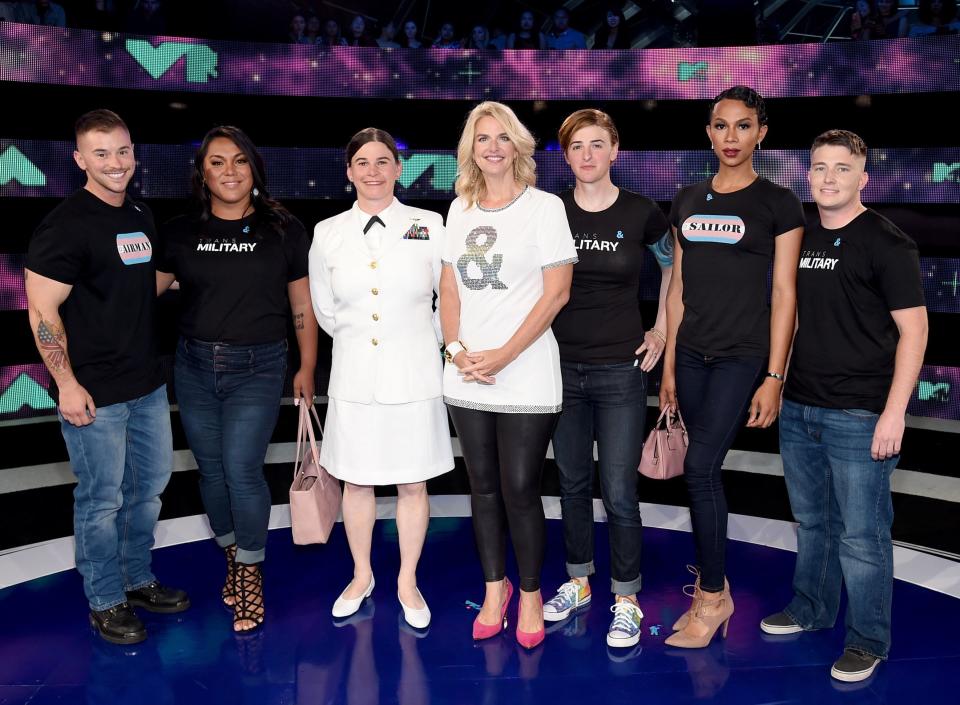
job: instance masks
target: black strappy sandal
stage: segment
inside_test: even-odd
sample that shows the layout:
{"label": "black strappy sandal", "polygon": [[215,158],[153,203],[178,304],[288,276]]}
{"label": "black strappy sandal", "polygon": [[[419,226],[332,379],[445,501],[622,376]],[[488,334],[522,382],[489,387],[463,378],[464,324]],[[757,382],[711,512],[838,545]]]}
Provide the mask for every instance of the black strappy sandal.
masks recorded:
{"label": "black strappy sandal", "polygon": [[[235,563],[236,568],[235,581],[235,598],[233,622],[235,633],[247,633],[255,630],[263,624],[265,611],[263,589],[263,580],[261,564],[253,564]],[[242,628],[238,627],[239,623],[245,621],[254,622],[253,626]]]}
{"label": "black strappy sandal", "polygon": [[228,607],[232,608],[236,600],[234,584],[236,580],[236,560],[237,544],[233,544],[223,548],[227,563],[227,572],[226,579],[221,592],[222,602]]}

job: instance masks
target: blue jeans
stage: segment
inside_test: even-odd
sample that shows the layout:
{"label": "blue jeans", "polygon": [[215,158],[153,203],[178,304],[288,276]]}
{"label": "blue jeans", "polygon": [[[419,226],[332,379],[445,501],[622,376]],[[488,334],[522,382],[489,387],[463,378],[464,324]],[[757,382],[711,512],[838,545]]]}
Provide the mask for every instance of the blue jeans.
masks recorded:
{"label": "blue jeans", "polygon": [[287,341],[247,346],[205,342],[181,338],[177,347],[175,362],[175,389],[186,436],[199,468],[201,497],[217,543],[222,547],[237,544],[236,561],[249,564],[260,563],[264,559],[271,503],[270,492],[263,473],[265,456],[278,416],[287,363]]}
{"label": "blue jeans", "polygon": [[638,469],[644,439],[643,435],[647,406],[645,373],[632,362],[612,364],[589,364],[561,361],[563,385],[563,409],[552,439],[560,480],[562,513],[568,576],[585,577],[594,574],[594,527],[592,486],[594,473],[593,444],[597,441],[601,495],[608,521],[611,556],[611,591],[618,595],[633,595],[641,589],[640,564],[642,537],[642,522],[637,497]]}
{"label": "blue jeans", "polygon": [[804,405],[784,400],[780,420],[780,445],[791,508],[798,525],[798,553],[793,585],[794,597],[785,611],[806,630],[832,627],[838,614],[842,584],[846,585],[848,599],[845,645],[879,658],[886,658],[890,645],[893,575],[891,474],[900,456],[883,461],[873,461],[870,450],[878,415],[862,409],[829,409]]}
{"label": "blue jeans", "polygon": [[738,432],[745,425],[748,408],[765,367],[766,360],[758,357],[715,357],[699,355],[684,347],[676,346],[676,383],[678,404],[688,431],[689,445],[684,464],[684,473],[689,495],[691,520],[702,589],[709,592],[718,592],[724,589],[726,539],[727,535],[728,513],[721,475],[722,464]]}
{"label": "blue jeans", "polygon": [[128,401],[97,408],[95,421],[86,426],[74,426],[60,417],[62,432],[77,482],[74,494],[74,531],[77,568],[83,578],[85,595],[92,610],[106,610],[126,601],[125,591],[137,589],[156,580],[150,569],[154,532],[161,506],[160,495],[167,485],[173,466],[172,436],[166,389],[165,384],[150,394]]}

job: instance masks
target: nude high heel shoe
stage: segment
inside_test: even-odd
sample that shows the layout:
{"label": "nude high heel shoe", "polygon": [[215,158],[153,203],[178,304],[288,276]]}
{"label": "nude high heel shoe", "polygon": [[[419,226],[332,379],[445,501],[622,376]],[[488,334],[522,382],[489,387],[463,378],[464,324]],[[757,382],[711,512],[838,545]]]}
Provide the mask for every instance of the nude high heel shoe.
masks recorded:
{"label": "nude high heel shoe", "polygon": [[734,611],[734,604],[728,586],[721,593],[700,592],[701,599],[697,607],[690,615],[686,625],[666,640],[666,644],[680,648],[703,648],[709,644],[717,630],[722,627],[722,636],[726,638],[730,619]]}
{"label": "nude high heel shoe", "polygon": [[[703,598],[700,589],[700,576],[699,571],[695,566],[687,565],[687,570],[696,576],[694,585],[685,585],[683,589],[684,594],[692,598],[691,606],[678,619],[672,627],[672,631],[678,631],[683,629],[687,624],[691,616],[696,610],[700,602]],[[724,580],[724,590],[729,593],[729,584],[726,578]]]}

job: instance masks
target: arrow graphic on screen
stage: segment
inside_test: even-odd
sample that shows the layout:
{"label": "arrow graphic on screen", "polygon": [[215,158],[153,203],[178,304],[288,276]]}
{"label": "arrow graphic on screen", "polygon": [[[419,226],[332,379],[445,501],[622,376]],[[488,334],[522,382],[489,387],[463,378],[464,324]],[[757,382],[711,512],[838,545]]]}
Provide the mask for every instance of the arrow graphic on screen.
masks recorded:
{"label": "arrow graphic on screen", "polygon": [[203,83],[218,76],[217,69],[218,55],[206,45],[181,42],[163,42],[156,47],[152,46],[149,41],[128,39],[125,45],[127,52],[155,79],[159,79],[182,57],[186,56],[186,81],[193,83]]}
{"label": "arrow graphic on screen", "polygon": [[457,168],[456,158],[452,155],[434,154],[415,154],[406,159],[400,158],[403,169],[399,180],[402,187],[407,188],[423,175],[429,167],[434,167],[430,183],[432,188],[445,191],[452,190],[456,178]]}
{"label": "arrow graphic on screen", "polygon": [[46,175],[32,163],[16,146],[10,145],[0,156],[0,186],[5,186],[13,179],[23,186],[46,186]]}
{"label": "arrow graphic on screen", "polygon": [[14,380],[0,396],[0,415],[18,412],[23,406],[28,406],[35,410],[52,409],[56,406],[46,390],[25,372],[17,376]]}

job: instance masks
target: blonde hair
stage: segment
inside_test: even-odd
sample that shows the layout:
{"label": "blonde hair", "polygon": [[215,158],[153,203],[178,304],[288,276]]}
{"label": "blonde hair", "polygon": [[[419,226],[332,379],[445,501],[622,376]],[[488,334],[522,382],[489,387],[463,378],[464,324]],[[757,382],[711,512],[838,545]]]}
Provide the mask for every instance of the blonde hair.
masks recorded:
{"label": "blonde hair", "polygon": [[573,113],[566,118],[560,128],[558,134],[559,142],[564,153],[568,151],[574,134],[582,128],[593,126],[599,127],[608,132],[612,145],[618,145],[619,137],[617,129],[611,117],[605,112],[595,109],[582,109]]}
{"label": "blonde hair", "polygon": [[476,205],[485,193],[485,183],[480,169],[473,158],[476,125],[481,118],[489,116],[498,121],[517,151],[513,166],[513,174],[515,181],[533,187],[536,183],[536,166],[533,156],[535,145],[535,138],[507,105],[492,101],[485,101],[474,107],[469,114],[460,137],[457,150],[457,178],[455,184],[455,191],[466,203],[466,209]]}

